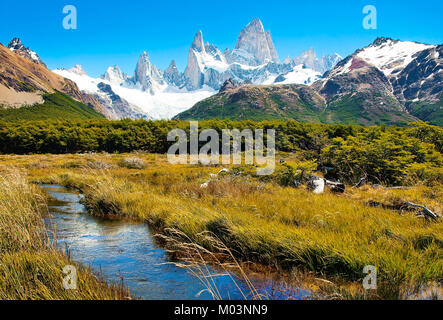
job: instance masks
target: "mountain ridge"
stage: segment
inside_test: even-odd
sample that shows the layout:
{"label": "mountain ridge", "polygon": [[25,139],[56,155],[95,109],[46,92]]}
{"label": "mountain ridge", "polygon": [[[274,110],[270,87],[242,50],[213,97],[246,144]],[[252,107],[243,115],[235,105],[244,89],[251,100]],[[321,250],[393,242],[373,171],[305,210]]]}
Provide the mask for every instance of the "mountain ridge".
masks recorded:
{"label": "mountain ridge", "polygon": [[[157,119],[170,118],[190,108],[199,101],[217,93],[225,81],[231,78],[241,82],[249,82],[257,84],[289,84],[293,83],[310,84],[321,77],[324,70],[333,67],[341,57],[337,55],[323,57],[326,62],[308,66],[302,59],[286,59],[280,63],[270,31],[266,31],[260,19],[255,18],[239,34],[236,47],[231,50],[220,51],[217,46],[205,40],[201,29],[195,34],[188,53],[188,63],[184,72],[180,72],[173,60],[166,70],[159,69],[152,63],[147,52],[143,52],[140,56],[133,77],[126,76],[116,67],[109,67],[101,78],[123,100],[139,110],[135,113],[127,109],[126,117],[137,118],[142,114],[146,117]],[[96,85],[102,80],[90,78],[79,79],[76,73],[70,74],[69,69],[53,71],[76,82],[86,93],[101,96],[102,94]],[[113,108],[112,103],[103,107],[110,110]],[[94,83],[94,86],[84,85],[85,82]],[[183,95],[183,99],[178,98],[179,93]]]}
{"label": "mountain ridge", "polygon": [[[192,116],[203,119],[209,116],[200,114],[195,110],[205,110],[212,116],[217,116],[217,108],[230,107],[231,117],[237,115],[241,118],[246,114],[255,119],[264,119],[265,114],[272,118],[334,123],[354,123],[367,125],[383,123],[391,124],[402,123],[419,119],[443,125],[443,85],[442,72],[443,46],[381,37],[343,59],[337,54],[318,57],[313,49],[306,50],[294,60],[288,57],[281,62],[272,40],[270,31],[266,31],[260,19],[255,18],[240,33],[234,50],[226,49],[223,53],[213,44],[204,40],[203,33],[200,29],[194,37],[188,53],[188,64],[184,72],[179,71],[173,59],[166,70],[159,69],[151,61],[146,50],[140,55],[133,76],[123,73],[118,65],[110,66],[100,78],[90,78],[79,65],[69,69],[58,69],[50,72],[37,53],[24,46],[17,37],[9,43],[8,54],[3,47],[3,65],[9,65],[7,60],[22,59],[27,62],[17,82],[17,74],[5,72],[0,76],[0,104],[16,107],[42,102],[42,93],[50,93],[57,90],[93,107],[110,119],[153,119],[188,118]],[[293,84],[304,85],[310,89],[294,86],[286,87]],[[279,110],[275,105],[278,101],[283,103]],[[221,95],[227,102],[223,105]],[[235,110],[236,105],[243,111]],[[274,90],[266,86],[276,86]],[[308,95],[312,99],[304,99]]]}
{"label": "mountain ridge", "polygon": [[[324,108],[315,116],[306,117],[306,113],[310,113],[312,109],[319,110],[322,105],[317,103],[306,105],[304,101],[293,100],[291,108],[301,108],[299,115],[289,112],[277,114],[277,119],[293,119],[303,121],[370,125],[377,124],[403,124],[420,119],[443,126],[442,111],[443,107],[442,100],[443,83],[441,74],[443,51],[443,46],[438,46],[395,40],[388,38],[377,38],[373,43],[355,52],[339,62],[320,79],[312,84],[310,88],[324,99]],[[188,120],[210,119],[212,117],[224,117],[224,109],[230,109],[230,120],[241,120],[232,104],[232,100],[238,98],[238,85],[227,83],[218,94],[199,103],[189,110],[176,116],[175,119]],[[257,96],[243,93],[242,98],[235,101],[237,106],[245,114],[256,107]],[[316,57],[308,51],[302,58],[308,63],[314,63]],[[249,91],[260,90],[260,86],[246,85],[242,90]],[[271,106],[269,119],[276,119]],[[271,99],[269,94],[266,98],[262,93],[259,100]],[[284,89],[278,95],[285,96]],[[202,115],[202,110],[207,113]]]}
{"label": "mountain ridge", "polygon": [[103,113],[102,105],[93,97],[86,94],[82,93],[74,82],[68,79],[62,77],[48,70],[46,66],[36,54],[29,54],[32,50],[24,47],[18,39],[12,42],[12,47],[8,48],[0,44],[0,104],[5,108],[19,108],[23,106],[27,106],[45,103],[44,95],[60,92],[89,107],[100,113]]}

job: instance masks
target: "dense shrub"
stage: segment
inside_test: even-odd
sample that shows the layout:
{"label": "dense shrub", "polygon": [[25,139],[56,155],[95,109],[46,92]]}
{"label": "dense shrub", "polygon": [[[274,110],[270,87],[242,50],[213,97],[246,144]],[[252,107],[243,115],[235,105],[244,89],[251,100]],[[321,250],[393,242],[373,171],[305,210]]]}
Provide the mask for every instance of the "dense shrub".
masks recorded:
{"label": "dense shrub", "polygon": [[[298,152],[304,161],[312,161],[321,166],[332,167],[331,176],[352,184],[366,174],[371,182],[388,184],[413,183],[422,180],[437,180],[441,178],[443,139],[443,128],[420,122],[404,127],[366,127],[343,125],[329,125],[305,123],[294,121],[266,121],[260,122],[248,121],[211,120],[199,122],[199,130],[214,129],[221,133],[223,129],[264,129],[276,129],[276,148],[282,152]],[[119,121],[93,120],[84,121],[76,120],[50,120],[46,121],[0,122],[0,153],[12,154],[52,153],[57,154],[95,152],[124,153],[140,150],[152,153],[166,153],[172,143],[167,141],[167,134],[173,129],[182,129],[189,133],[189,122],[181,121],[163,121],[123,120]],[[291,181],[293,173],[287,172]],[[284,172],[282,178],[287,180]]]}

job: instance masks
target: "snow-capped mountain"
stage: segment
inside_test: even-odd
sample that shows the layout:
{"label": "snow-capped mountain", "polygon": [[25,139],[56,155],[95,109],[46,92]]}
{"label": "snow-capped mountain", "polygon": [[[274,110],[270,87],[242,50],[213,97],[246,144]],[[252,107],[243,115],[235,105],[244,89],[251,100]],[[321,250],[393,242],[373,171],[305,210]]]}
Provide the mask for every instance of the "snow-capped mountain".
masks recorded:
{"label": "snow-capped mountain", "polygon": [[[443,45],[433,46],[417,53],[413,61],[406,66],[391,82],[395,93],[399,101],[406,103],[407,107],[411,107],[412,104],[417,103],[421,104],[423,101],[434,102],[440,101],[440,106],[435,105],[434,109],[439,109],[441,116],[443,108],[441,101],[443,97]],[[427,118],[432,121],[431,113]],[[423,109],[422,105],[419,109]]]}
{"label": "snow-capped mountain", "polygon": [[32,61],[45,67],[47,67],[46,66],[35,51],[33,51],[28,47],[24,46],[19,38],[15,38],[9,43],[8,47],[11,51],[16,53],[20,55],[22,57]]}
{"label": "snow-capped mountain", "polygon": [[149,92],[154,95],[156,92],[160,91],[165,84],[163,78],[163,74],[156,66],[151,63],[147,52],[143,52],[138,61],[135,72],[133,80],[135,84],[139,86],[142,91]]}
{"label": "snow-capped mountain", "polygon": [[235,61],[235,56],[242,56],[245,52],[253,58],[247,61],[247,65],[262,65],[271,62],[279,63],[279,59],[273,43],[270,31],[265,31],[262,22],[256,18],[242,30],[239,36],[235,50],[233,50],[236,54],[232,55]]}
{"label": "snow-capped mountain", "polygon": [[323,73],[336,65],[342,58],[338,55],[323,57],[321,61],[317,59],[313,50],[309,52],[313,54],[313,62],[309,63],[304,59],[298,58],[292,60],[288,58],[281,63],[275,48],[270,32],[265,30],[261,21],[256,18],[243,29],[238,38],[236,48],[232,50],[226,49],[223,53],[214,45],[208,43],[204,44],[203,34],[200,30],[195,36],[188,55],[188,65],[184,73],[189,82],[185,85],[191,90],[200,88],[206,85],[218,91],[225,81],[229,79],[240,82],[248,82],[255,84],[292,83],[309,85],[321,77]]}
{"label": "snow-capped mountain", "polygon": [[[122,78],[110,76],[116,73],[110,72],[104,75],[100,78],[93,78],[88,76],[79,65],[69,70],[63,69],[54,70],[53,72],[75,82],[82,92],[93,95],[103,104],[105,111],[105,116],[110,119],[120,119],[124,118],[139,119],[168,119],[179,113],[188,109],[198,102],[216,93],[212,88],[205,87],[199,90],[189,91],[166,85],[160,86],[154,85],[157,90],[153,95],[150,87],[147,91],[143,91],[140,83],[134,83],[133,79],[129,78],[122,82]],[[117,65],[113,70],[118,70],[120,69]]]}
{"label": "snow-capped mountain", "polygon": [[121,78],[118,77],[118,70],[120,70],[118,66],[108,70],[104,77],[109,79],[95,79],[88,76],[79,64],[73,68],[68,70],[64,69],[59,69],[52,71],[63,77],[74,81],[82,92],[93,96],[100,102],[103,107],[105,116],[109,119],[119,119],[126,118],[141,119],[139,118],[149,119],[148,115],[135,105],[133,105],[128,102],[115,93],[112,88],[111,83],[114,83],[114,86],[119,86],[121,82]]}
{"label": "snow-capped mountain", "polygon": [[434,46],[412,42],[405,42],[379,37],[375,42],[340,61],[335,67],[310,86],[290,84],[300,82],[316,73],[321,68],[326,68],[327,63],[334,63],[341,58],[332,56],[328,58],[318,59],[313,50],[303,52],[301,56],[293,60],[286,58],[282,63],[295,66],[292,71],[280,76],[275,80],[279,85],[262,86],[240,83],[231,80],[226,81],[219,93],[198,103],[192,108],[174,117],[183,120],[203,120],[215,118],[237,120],[292,119],[304,121],[369,125],[392,124],[405,124],[420,119],[439,125],[443,125],[443,45]]}
{"label": "snow-capped mountain", "polygon": [[115,67],[109,67],[103,76],[103,79],[108,81],[112,83],[117,83],[121,85],[122,84],[129,80],[129,76],[121,71],[121,70],[118,65],[113,66]]}
{"label": "snow-capped mountain", "polygon": [[[393,40],[388,38],[378,38],[370,45],[357,51],[340,62],[321,79],[311,86],[327,100],[329,112],[340,110],[340,112],[357,115],[359,122],[367,124],[388,119],[393,123],[401,121],[407,122],[413,120],[413,116],[435,123],[441,122],[441,103],[443,96],[442,61],[439,57],[442,47],[406,41]],[[342,120],[337,118],[336,122]]]}
{"label": "snow-capped mountain", "polygon": [[[366,65],[373,67],[383,75],[386,81],[395,79],[417,56],[421,52],[425,50],[435,48],[436,46],[406,41],[393,40],[388,38],[381,37],[376,39],[372,44],[362,49],[357,50],[356,52],[344,59],[333,68],[325,74],[323,78],[316,83],[317,87],[320,83],[324,86],[330,81],[338,77],[352,74],[354,70],[357,70]],[[391,86],[388,91],[393,91]]]}
{"label": "snow-capped mountain", "polygon": [[312,47],[310,50],[302,52],[300,56],[294,59],[293,62],[296,66],[302,64],[306,68],[308,68],[320,73],[322,75],[329,70],[330,70],[339,62],[343,59],[340,55],[336,53],[332,55],[323,56],[319,59],[316,54]]}
{"label": "snow-capped mountain", "polygon": [[321,77],[325,70],[332,68],[342,58],[337,55],[325,57],[321,60],[317,59],[314,52],[310,51],[313,55],[313,62],[302,59],[290,59],[280,62],[270,32],[265,30],[261,21],[256,18],[240,32],[235,49],[226,49],[223,53],[213,44],[204,41],[202,30],[196,33],[189,50],[187,67],[183,73],[179,71],[173,59],[167,70],[160,70],[151,61],[146,51],[142,53],[137,63],[133,77],[124,74],[118,66],[109,67],[101,78],[93,79],[75,69],[54,71],[59,74],[76,82],[81,89],[88,93],[96,95],[105,105],[108,117],[115,118],[127,117],[134,118],[142,116],[157,119],[170,118],[190,108],[199,101],[217,93],[227,79],[255,84],[303,84],[310,85]]}
{"label": "snow-capped mountain", "polygon": [[387,38],[379,38],[369,46],[359,51],[357,51],[356,56],[375,66],[387,76],[394,76],[401,72],[414,58],[414,55],[421,51],[435,47],[435,46],[415,42],[394,40]]}

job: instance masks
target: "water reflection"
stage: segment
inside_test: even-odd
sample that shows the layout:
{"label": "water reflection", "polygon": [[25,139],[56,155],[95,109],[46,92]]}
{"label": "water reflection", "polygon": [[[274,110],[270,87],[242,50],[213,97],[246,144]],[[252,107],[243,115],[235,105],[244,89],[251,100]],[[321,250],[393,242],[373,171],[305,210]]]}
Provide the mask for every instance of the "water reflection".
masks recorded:
{"label": "water reflection", "polygon": [[[158,300],[213,299],[207,291],[197,295],[204,288],[200,280],[189,274],[186,270],[169,263],[167,253],[156,245],[149,228],[143,224],[131,223],[127,221],[109,220],[99,218],[88,215],[84,206],[80,203],[82,195],[69,191],[61,186],[51,185],[42,186],[52,197],[49,204],[51,216],[45,220],[49,226],[51,237],[59,248],[64,249],[67,245],[74,260],[91,267],[95,272],[102,273],[105,279],[109,281],[118,282],[122,276],[131,293],[143,299]],[[242,294],[228,276],[216,278],[216,284],[221,294],[224,299],[243,299]],[[259,291],[271,294],[275,288],[275,283],[269,279],[253,281],[255,286]],[[309,293],[303,290],[297,290],[295,297],[299,299],[308,297]],[[273,298],[286,298],[289,293],[280,291],[278,295],[274,295]],[[240,282],[240,286],[244,292],[248,292],[246,284]],[[290,294],[295,294],[292,288]]]}

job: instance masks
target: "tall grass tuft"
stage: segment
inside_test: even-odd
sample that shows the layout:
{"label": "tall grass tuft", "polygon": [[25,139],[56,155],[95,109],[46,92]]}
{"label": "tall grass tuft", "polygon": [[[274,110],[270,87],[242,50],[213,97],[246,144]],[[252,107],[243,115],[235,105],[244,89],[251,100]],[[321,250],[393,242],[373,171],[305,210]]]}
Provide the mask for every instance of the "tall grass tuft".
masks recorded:
{"label": "tall grass tuft", "polygon": [[[266,294],[261,293],[257,290],[245,271],[229,248],[223,242],[210,232],[203,232],[196,235],[206,246],[204,247],[194,241],[181,231],[171,228],[166,228],[163,234],[156,234],[158,238],[165,243],[169,253],[179,258],[179,262],[173,262],[177,266],[186,269],[202,283],[205,289],[198,293],[199,296],[204,292],[208,292],[214,300],[223,300],[224,294],[217,285],[217,278],[222,277],[228,277],[232,282],[244,300],[263,300],[268,298]],[[246,284],[246,289],[242,289],[239,283],[239,280]]]}
{"label": "tall grass tuft", "polygon": [[[18,171],[2,171],[0,178],[0,300],[35,300],[40,299],[49,300],[76,299],[127,299],[131,296],[123,286],[109,285],[95,275],[88,269],[76,263],[50,245],[42,216],[47,213],[44,196],[39,190],[37,186],[29,184],[26,176]],[[77,290],[65,290],[63,286],[63,268],[68,265],[76,266],[78,279]]]}

